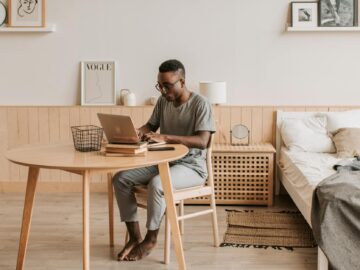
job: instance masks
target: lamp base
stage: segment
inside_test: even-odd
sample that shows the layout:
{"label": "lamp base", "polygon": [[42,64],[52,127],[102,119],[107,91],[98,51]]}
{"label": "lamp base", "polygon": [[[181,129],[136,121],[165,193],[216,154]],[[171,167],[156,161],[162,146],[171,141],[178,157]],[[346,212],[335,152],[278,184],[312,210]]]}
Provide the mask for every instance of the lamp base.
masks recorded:
{"label": "lamp base", "polygon": [[249,143],[243,143],[245,144],[237,143],[231,143],[232,146],[249,146]]}
{"label": "lamp base", "polygon": [[248,146],[250,142],[250,132],[248,132],[247,141],[246,143],[233,143],[233,138],[232,131],[230,131],[230,144],[233,146]]}

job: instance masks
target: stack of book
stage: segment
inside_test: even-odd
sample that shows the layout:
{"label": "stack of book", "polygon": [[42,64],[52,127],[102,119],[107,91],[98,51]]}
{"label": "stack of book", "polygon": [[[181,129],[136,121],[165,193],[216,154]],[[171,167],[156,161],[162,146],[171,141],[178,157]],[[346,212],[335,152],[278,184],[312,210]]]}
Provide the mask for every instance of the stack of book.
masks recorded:
{"label": "stack of book", "polygon": [[148,143],[146,142],[140,142],[142,143],[132,144],[112,144],[108,143],[105,147],[104,155],[107,156],[118,157],[125,156],[129,157],[130,156],[145,156],[147,152],[147,147]]}

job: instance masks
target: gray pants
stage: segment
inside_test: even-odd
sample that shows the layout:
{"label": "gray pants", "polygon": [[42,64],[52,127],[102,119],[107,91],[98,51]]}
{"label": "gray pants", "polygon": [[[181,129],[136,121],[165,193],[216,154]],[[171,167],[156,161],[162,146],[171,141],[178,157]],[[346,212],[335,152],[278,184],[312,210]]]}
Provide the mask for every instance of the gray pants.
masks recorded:
{"label": "gray pants", "polygon": [[[120,213],[121,221],[126,222],[132,222],[137,221],[137,204],[133,189],[134,185],[147,185],[148,189],[147,208],[147,222],[146,226],[148,230],[155,230],[159,229],[163,215],[164,215],[166,206],[163,193],[159,171],[157,166],[146,167],[119,172],[113,176],[113,183],[116,197]],[[183,165],[174,165],[170,167],[171,180],[174,189],[182,189],[203,184],[206,181],[197,172]]]}

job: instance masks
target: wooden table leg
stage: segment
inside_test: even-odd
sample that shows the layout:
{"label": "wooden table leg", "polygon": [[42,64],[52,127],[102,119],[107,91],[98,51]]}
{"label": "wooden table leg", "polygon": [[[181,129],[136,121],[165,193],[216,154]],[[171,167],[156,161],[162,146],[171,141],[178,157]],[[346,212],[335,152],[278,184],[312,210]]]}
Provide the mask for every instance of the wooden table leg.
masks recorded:
{"label": "wooden table leg", "polygon": [[34,196],[35,198],[35,193],[39,172],[39,168],[29,167],[27,184],[23,212],[22,224],[19,245],[17,263],[16,269],[19,270],[23,269],[24,267],[25,258],[29,234],[32,215]]}
{"label": "wooden table leg", "polygon": [[89,171],[86,170],[83,175],[83,269],[85,270],[89,270],[90,268],[90,250],[89,243],[90,245],[89,233],[90,235],[89,228],[89,211],[90,181],[90,176]]}
{"label": "wooden table leg", "polygon": [[108,200],[109,218],[109,233],[110,247],[114,247],[114,218],[113,195],[113,184],[112,177],[113,177],[112,173],[108,173],[107,175],[108,179]]}
{"label": "wooden table leg", "polygon": [[177,220],[177,216],[176,209],[173,197],[172,188],[171,177],[169,168],[169,164],[166,162],[158,165],[161,180],[165,198],[167,209],[167,215],[170,223],[175,251],[177,259],[179,265],[179,269],[184,270],[186,269],[182,243],[181,236],[179,228],[179,224]]}

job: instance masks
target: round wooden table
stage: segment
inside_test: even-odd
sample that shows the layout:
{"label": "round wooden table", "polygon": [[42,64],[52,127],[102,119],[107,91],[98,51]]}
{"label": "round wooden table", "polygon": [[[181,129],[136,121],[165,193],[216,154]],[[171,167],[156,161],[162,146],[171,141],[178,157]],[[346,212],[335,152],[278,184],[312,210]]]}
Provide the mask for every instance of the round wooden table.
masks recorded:
{"label": "round wooden table", "polygon": [[108,173],[123,170],[154,165],[158,165],[167,208],[167,213],[170,223],[175,250],[180,269],[186,269],[183,252],[181,237],[177,220],[175,205],[172,192],[172,186],[169,168],[169,162],[182,158],[188,153],[188,147],[181,145],[170,145],[175,147],[175,150],[165,151],[152,151],[147,153],[146,156],[132,157],[106,157],[98,152],[77,152],[71,143],[66,144],[38,145],[33,145],[8,151],[5,156],[12,162],[21,165],[29,167],[20,238],[17,263],[17,270],[24,268],[25,257],[30,227],[34,198],[39,172],[41,168],[54,169],[58,169],[82,175],[83,181],[83,269],[90,269],[89,228],[89,195],[90,179],[91,175],[99,173]]}

